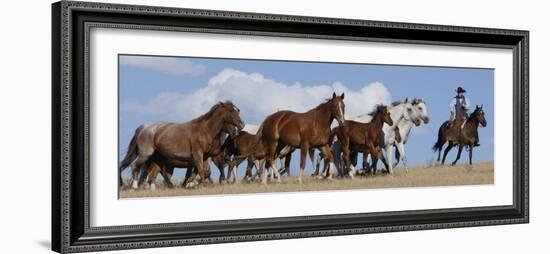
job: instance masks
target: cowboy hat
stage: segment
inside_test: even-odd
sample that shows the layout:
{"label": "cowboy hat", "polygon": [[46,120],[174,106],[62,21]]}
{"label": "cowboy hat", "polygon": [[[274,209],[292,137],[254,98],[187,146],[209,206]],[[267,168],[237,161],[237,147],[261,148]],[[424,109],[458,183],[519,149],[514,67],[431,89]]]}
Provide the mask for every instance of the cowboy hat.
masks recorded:
{"label": "cowboy hat", "polygon": [[464,93],[467,91],[465,90],[461,87],[459,86],[456,90],[457,93]]}

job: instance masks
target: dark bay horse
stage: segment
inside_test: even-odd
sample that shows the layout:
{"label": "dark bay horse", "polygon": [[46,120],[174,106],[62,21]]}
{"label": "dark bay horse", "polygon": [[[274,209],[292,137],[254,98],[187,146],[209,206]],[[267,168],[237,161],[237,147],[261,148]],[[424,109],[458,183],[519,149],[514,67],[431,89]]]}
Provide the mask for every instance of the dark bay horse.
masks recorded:
{"label": "dark bay horse", "polygon": [[350,120],[346,121],[344,126],[336,127],[333,131],[333,133],[341,144],[345,168],[351,169],[348,173],[350,177],[353,177],[355,169],[351,164],[350,154],[357,152],[361,152],[375,156],[383,161],[384,165],[388,168],[386,161],[382,154],[380,147],[380,143],[383,142],[383,136],[382,128],[384,124],[393,125],[393,121],[387,107],[383,105],[378,105],[375,110],[371,114],[373,117],[371,121],[367,123],[363,123]]}
{"label": "dark bay horse", "polygon": [[455,160],[451,165],[455,165],[460,158],[464,146],[468,146],[469,150],[469,164],[472,165],[472,156],[474,144],[479,141],[478,134],[478,126],[481,124],[484,128],[487,124],[485,117],[485,113],[482,106],[476,105],[476,109],[468,116],[465,122],[457,122],[448,127],[448,121],[445,122],[439,127],[438,138],[432,149],[438,152],[438,156],[437,161],[440,161],[441,151],[445,142],[449,142],[444,152],[443,158],[440,164],[444,164],[447,154],[454,146],[458,145],[458,152]]}
{"label": "dark bay horse", "polygon": [[[339,125],[343,125],[345,121],[344,116],[345,111],[344,98],[344,94],[337,96],[334,92],[331,99],[304,113],[299,113],[291,111],[279,111],[267,117],[262,124],[258,133],[260,134],[259,138],[265,147],[267,167],[275,173],[280,183],[280,175],[279,171],[275,169],[275,160],[277,156],[277,152],[281,147],[288,146],[295,148],[300,148],[300,170],[299,181],[301,184],[306,161],[306,156],[310,148],[321,148],[323,153],[329,160],[332,164],[333,160],[329,145],[331,133],[330,125],[335,118],[338,121]],[[262,168],[261,172],[263,185],[267,183],[267,176]]]}
{"label": "dark bay horse", "polygon": [[207,179],[209,171],[205,165],[205,161],[208,157],[208,153],[214,148],[216,140],[219,140],[221,135],[226,133],[234,137],[245,126],[240,117],[240,110],[230,102],[219,102],[211,108],[208,112],[188,122],[180,123],[156,123],[138,127],[129,145],[128,151],[119,168],[119,174],[133,162],[132,171],[132,177],[133,179],[132,188],[138,188],[138,178],[140,170],[153,155],[157,158],[162,158],[163,165],[158,165],[162,168],[173,167],[188,167],[195,166],[201,179]]}

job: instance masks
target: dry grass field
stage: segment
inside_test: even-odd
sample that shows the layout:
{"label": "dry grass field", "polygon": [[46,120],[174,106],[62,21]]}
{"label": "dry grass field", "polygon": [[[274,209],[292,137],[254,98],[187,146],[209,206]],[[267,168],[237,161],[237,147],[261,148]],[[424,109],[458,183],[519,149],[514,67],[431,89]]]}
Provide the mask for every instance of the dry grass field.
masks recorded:
{"label": "dry grass field", "polygon": [[[282,183],[270,182],[266,185],[262,185],[257,182],[250,183],[242,182],[238,184],[210,184],[196,188],[171,188],[157,187],[157,191],[152,191],[145,189],[134,190],[130,189],[124,189],[120,191],[120,198],[160,197],[167,196],[208,195],[251,193],[282,192],[319,191],[333,190],[356,189],[391,188],[414,187],[442,186],[494,184],[494,162],[487,162],[477,163],[471,166],[464,164],[460,164],[453,166],[436,166],[416,167],[410,168],[407,173],[399,167],[393,175],[383,174],[378,174],[374,176],[359,176],[354,179],[335,179],[331,180],[319,179],[310,176],[304,177],[304,182],[299,184],[296,176],[286,177],[283,176]],[[293,171],[295,176],[297,171]]]}

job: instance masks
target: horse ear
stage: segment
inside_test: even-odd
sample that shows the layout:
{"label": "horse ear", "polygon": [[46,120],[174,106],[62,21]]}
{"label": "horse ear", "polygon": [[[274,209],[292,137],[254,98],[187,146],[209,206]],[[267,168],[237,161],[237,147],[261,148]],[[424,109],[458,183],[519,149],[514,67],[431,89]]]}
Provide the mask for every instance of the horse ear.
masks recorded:
{"label": "horse ear", "polygon": [[344,99],[344,93],[341,94],[341,99]]}
{"label": "horse ear", "polygon": [[404,101],[404,103],[408,103],[409,98],[407,96]]}
{"label": "horse ear", "polygon": [[483,108],[483,104],[481,104],[481,108]]}
{"label": "horse ear", "polygon": [[333,100],[336,96],[335,92],[333,92],[332,98]]}

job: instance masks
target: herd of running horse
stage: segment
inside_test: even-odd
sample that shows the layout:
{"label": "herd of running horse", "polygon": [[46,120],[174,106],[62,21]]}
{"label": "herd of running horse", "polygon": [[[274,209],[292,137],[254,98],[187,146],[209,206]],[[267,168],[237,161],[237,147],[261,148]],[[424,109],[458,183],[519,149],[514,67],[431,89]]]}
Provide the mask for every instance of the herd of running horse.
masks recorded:
{"label": "herd of running horse", "polygon": [[[175,168],[186,168],[187,172],[182,187],[190,187],[212,181],[210,167],[211,162],[218,167],[220,173],[219,182],[237,182],[237,167],[246,160],[247,164],[244,180],[251,181],[257,178],[265,185],[269,174],[272,181],[281,182],[281,174],[291,175],[290,166],[291,155],[296,149],[300,149],[300,171],[298,181],[302,181],[308,154],[315,166],[314,176],[319,178],[346,177],[353,178],[359,175],[375,174],[377,161],[381,160],[387,173],[392,174],[395,166],[400,162],[407,168],[404,146],[413,127],[429,121],[428,110],[425,100],[419,99],[397,101],[388,106],[378,104],[372,112],[347,121],[344,117],[345,113],[344,94],[338,95],[333,93],[332,97],[309,111],[302,113],[285,110],[276,112],[268,116],[260,126],[245,125],[240,116],[240,110],[230,101],[217,103],[206,113],[190,121],[182,123],[156,123],[138,126],[128,146],[127,154],[119,165],[119,185],[123,186],[122,171],[131,166],[132,170],[132,180],[131,187],[135,189],[143,185],[154,191],[156,179],[159,173],[163,176],[166,186],[173,187],[171,179]],[[478,141],[477,128],[486,124],[482,107],[477,106],[469,116],[455,120],[463,122],[449,125],[445,122],[440,127],[438,140],[433,150],[439,150],[439,155],[444,144],[448,143],[442,162],[451,148],[458,145],[459,151],[453,165],[457,162],[464,146],[469,147],[471,165],[472,151]],[[363,153],[363,170],[356,170],[358,153]],[[280,169],[276,169],[276,160],[280,160]],[[316,150],[320,152],[315,162],[314,158]],[[392,162],[394,146],[396,162]],[[227,179],[225,172],[226,165],[228,169]],[[322,160],[324,165],[320,167]]]}

